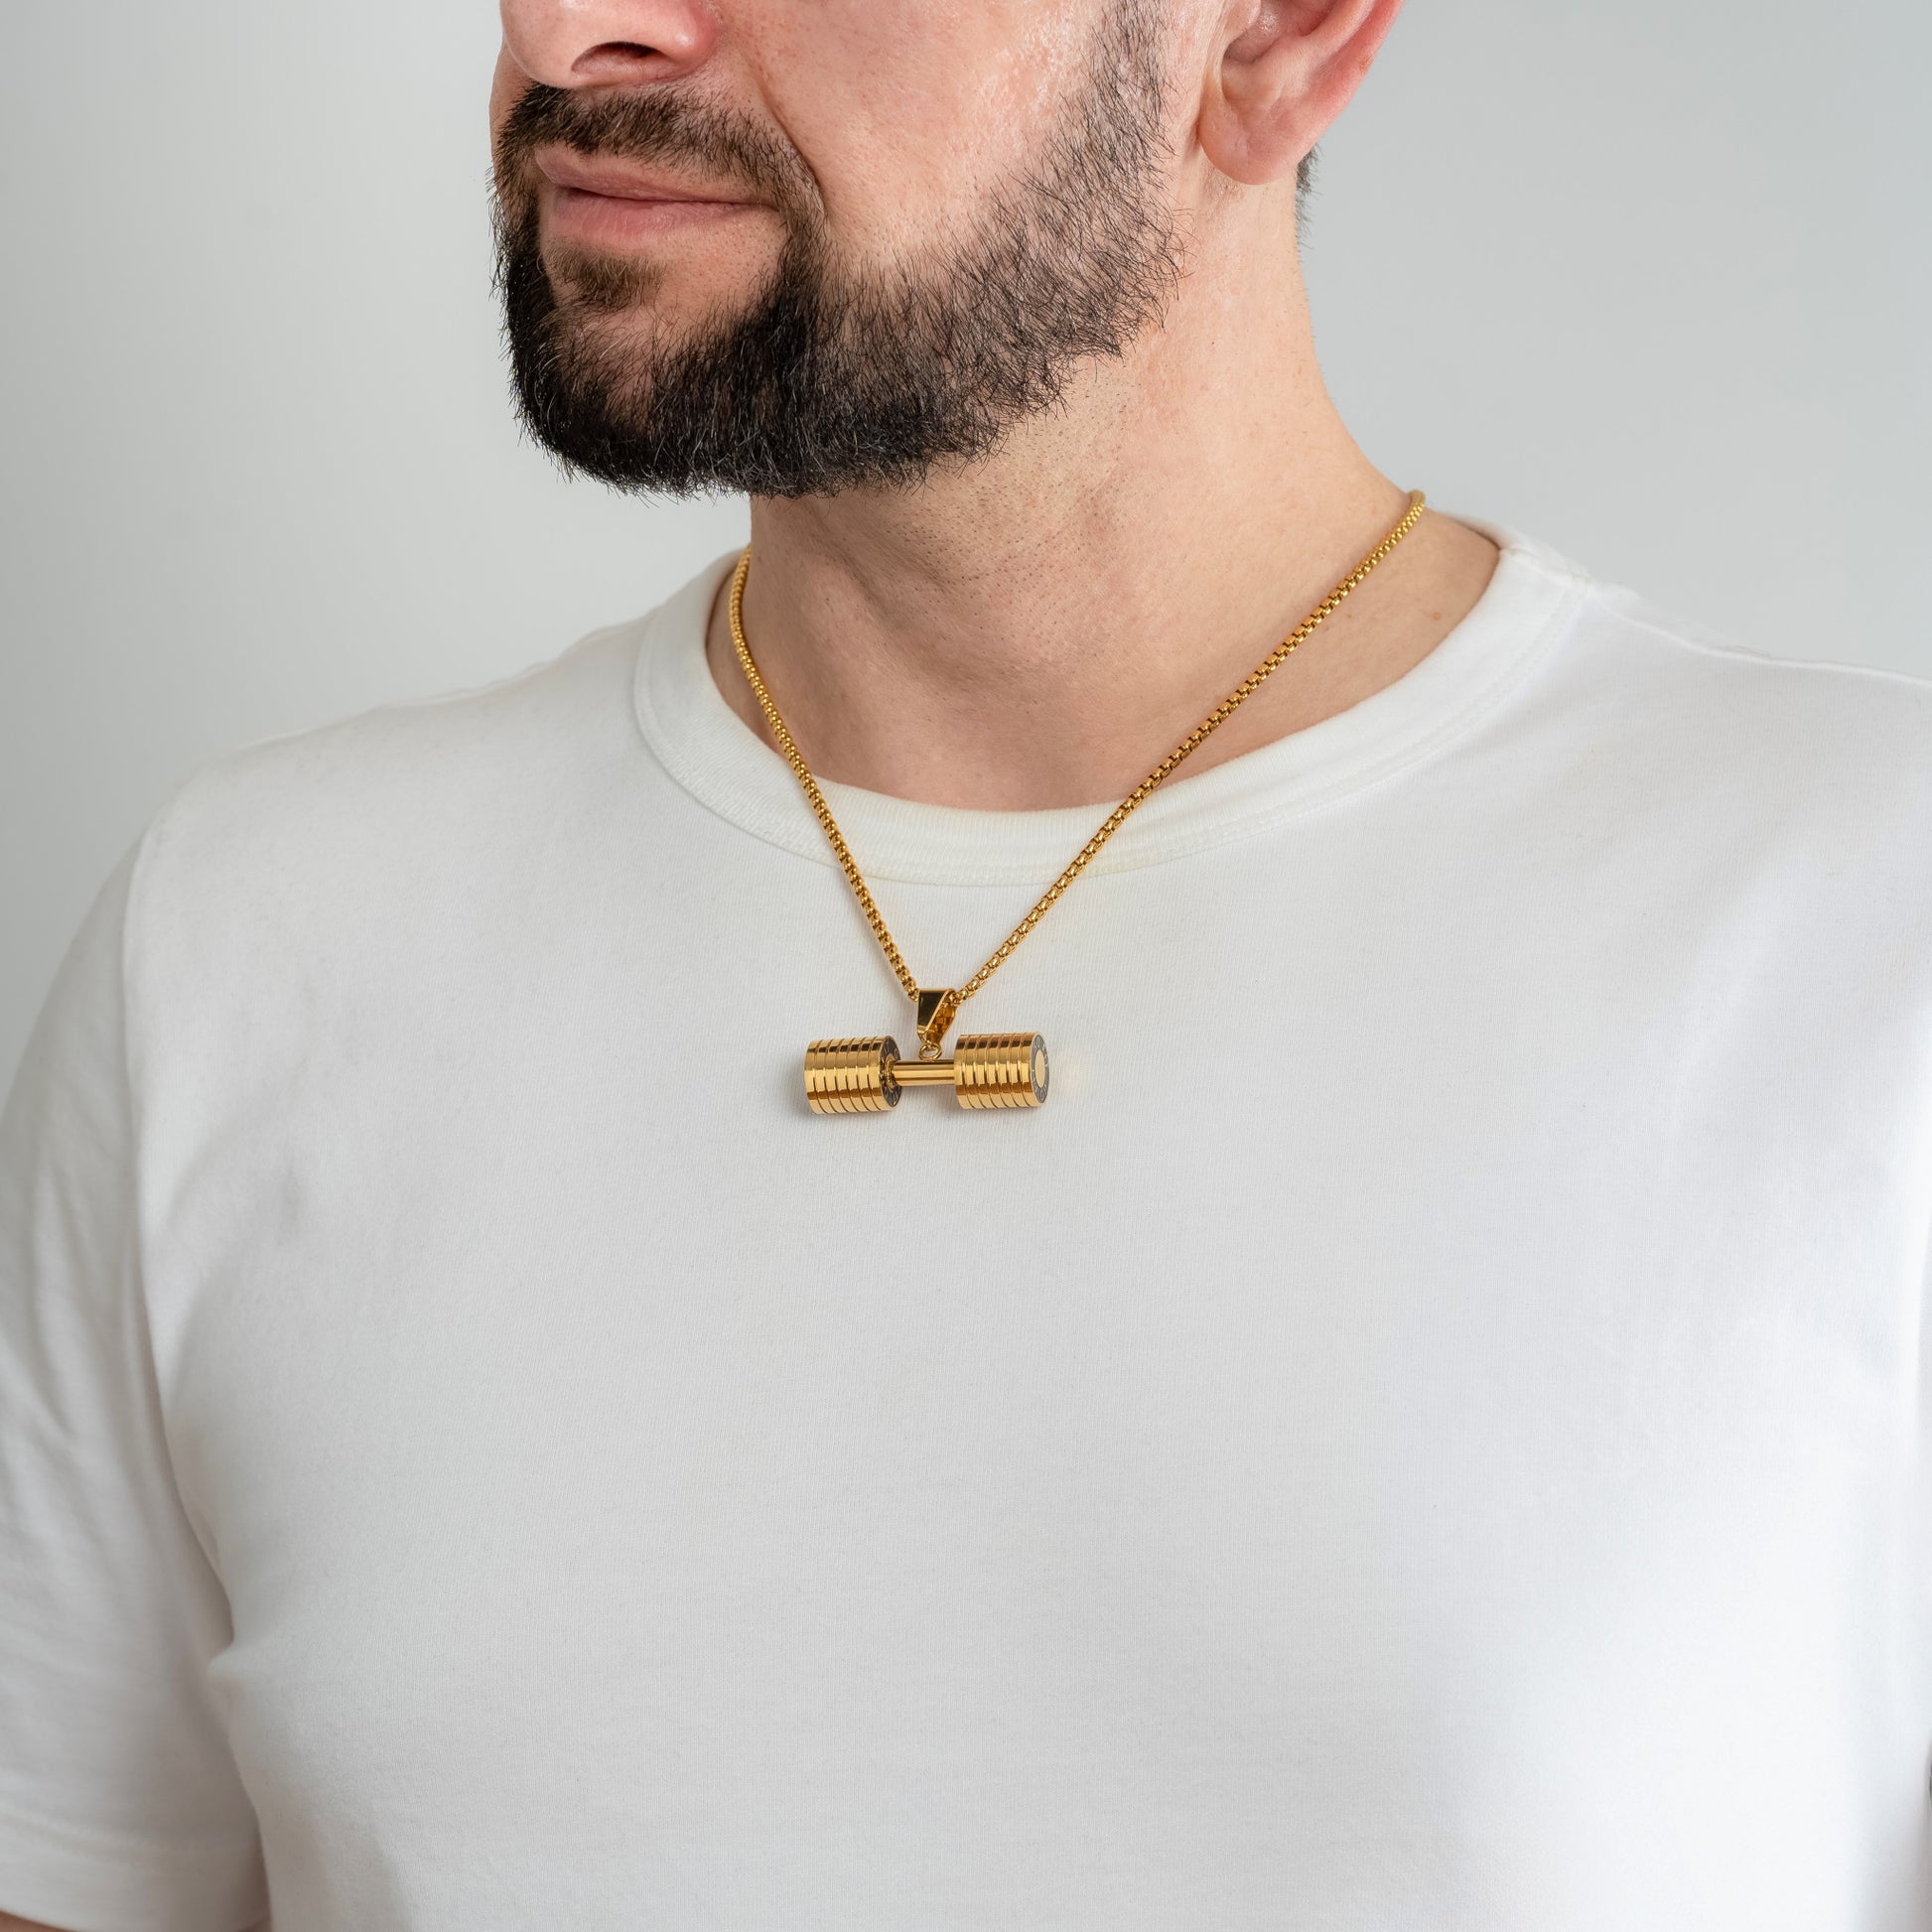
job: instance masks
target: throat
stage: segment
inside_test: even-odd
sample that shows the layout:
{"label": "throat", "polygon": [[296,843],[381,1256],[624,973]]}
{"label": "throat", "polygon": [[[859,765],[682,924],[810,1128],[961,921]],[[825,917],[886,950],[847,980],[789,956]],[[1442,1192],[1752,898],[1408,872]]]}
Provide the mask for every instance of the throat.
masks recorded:
{"label": "throat", "polygon": [[[1219,597],[1109,594],[1077,556],[1062,556],[1059,577],[1030,584],[1002,622],[983,594],[881,597],[873,585],[809,573],[802,583],[758,545],[745,593],[745,621],[768,688],[810,769],[820,778],[906,800],[971,810],[1020,811],[1111,806],[1127,796],[1282,644],[1400,517],[1406,498],[1393,488],[1351,534],[1289,566],[1228,581]],[[1495,544],[1451,518],[1426,511],[1412,532],[1185,760],[1189,776],[1326,720],[1408,675],[1476,605],[1496,565]],[[717,688],[741,719],[774,751],[782,750],[740,666],[722,590],[707,631],[707,657]]]}

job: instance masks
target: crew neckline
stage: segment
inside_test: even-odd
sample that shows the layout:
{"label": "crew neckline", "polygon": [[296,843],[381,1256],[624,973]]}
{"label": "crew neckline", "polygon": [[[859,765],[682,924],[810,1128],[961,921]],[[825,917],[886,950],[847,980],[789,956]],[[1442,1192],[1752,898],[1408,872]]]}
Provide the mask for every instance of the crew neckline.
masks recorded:
{"label": "crew neckline", "polygon": [[[1498,543],[1500,554],[1489,585],[1464,619],[1406,674],[1341,712],[1203,770],[1169,779],[1144,802],[1087,869],[1094,876],[1161,864],[1271,829],[1438,755],[1529,677],[1567,629],[1592,580],[1552,550],[1506,527],[1463,516],[1459,520]],[[838,864],[788,765],[730,706],[711,675],[704,638],[714,601],[741,554],[736,548],[716,558],[637,623],[633,708],[645,744],[670,777],[702,804],[743,831],[815,864]],[[1108,814],[1105,805],[1007,811],[941,806],[821,779],[824,795],[867,877],[945,885],[1044,885],[1057,875]]]}

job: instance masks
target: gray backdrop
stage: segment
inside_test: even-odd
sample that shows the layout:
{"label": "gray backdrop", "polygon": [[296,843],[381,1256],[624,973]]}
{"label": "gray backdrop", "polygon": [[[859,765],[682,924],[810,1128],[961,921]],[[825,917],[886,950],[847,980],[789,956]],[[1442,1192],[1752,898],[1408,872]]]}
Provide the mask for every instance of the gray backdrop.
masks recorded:
{"label": "gray backdrop", "polygon": [[[644,504],[561,482],[511,427],[489,294],[484,97],[497,29],[486,0],[339,0],[325,8],[232,0],[23,7],[0,87],[0,194],[10,242],[0,448],[0,1085],[7,1079],[60,953],[111,863],[177,779],[231,747],[400,698],[476,683],[552,655],[590,626],[641,611],[742,532],[740,503]],[[1371,458],[1444,507],[1497,518],[1760,647],[1932,673],[1932,548],[1922,538],[1921,459],[1932,423],[1930,10],[1913,0],[1835,10],[1760,0],[1413,0],[1379,67],[1328,143],[1307,254],[1329,380]]]}

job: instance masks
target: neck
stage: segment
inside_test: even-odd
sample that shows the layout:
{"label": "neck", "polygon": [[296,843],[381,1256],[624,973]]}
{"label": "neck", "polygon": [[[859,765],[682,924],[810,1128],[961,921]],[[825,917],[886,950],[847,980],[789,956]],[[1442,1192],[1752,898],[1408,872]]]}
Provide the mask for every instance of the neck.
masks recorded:
{"label": "neck", "polygon": [[[759,667],[812,770],[821,777],[926,803],[1009,811],[1111,802],[1128,792],[1402,517],[1407,491],[1377,472],[1348,435],[1320,380],[1291,238],[1245,289],[1221,265],[1185,280],[1165,322],[1116,360],[1084,366],[1058,409],[1016,426],[988,459],[938,470],[919,487],[754,501],[745,625]],[[1464,526],[1433,513],[1181,769],[1187,775],[1339,712],[1409,671],[1475,603],[1494,564],[1494,546]],[[707,639],[713,678],[747,725],[771,742],[735,655],[722,595]]]}

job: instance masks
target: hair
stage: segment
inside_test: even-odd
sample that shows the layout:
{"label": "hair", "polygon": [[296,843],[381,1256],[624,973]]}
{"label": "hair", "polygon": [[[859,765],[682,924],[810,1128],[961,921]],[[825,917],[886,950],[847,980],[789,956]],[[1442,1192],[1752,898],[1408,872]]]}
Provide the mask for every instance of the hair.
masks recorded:
{"label": "hair", "polygon": [[[678,89],[595,96],[533,83],[510,109],[496,137],[497,278],[518,407],[526,428],[564,467],[635,493],[739,489],[765,496],[828,494],[849,486],[917,483],[936,462],[982,457],[1017,420],[1054,407],[1081,361],[1115,355],[1160,319],[1180,269],[1180,248],[1162,188],[1169,81],[1159,31],[1160,0],[1117,0],[1063,119],[959,233],[931,237],[917,258],[855,264],[839,260],[810,169],[775,131]],[[668,342],[654,330],[648,304],[663,272],[658,261],[542,244],[532,156],[550,143],[587,154],[689,161],[755,188],[780,218],[785,236],[772,276],[744,312]],[[1298,229],[1315,174],[1311,152],[1297,171]]]}
{"label": "hair", "polygon": [[[527,428],[566,468],[636,492],[738,489],[772,497],[827,493],[855,485],[916,483],[937,461],[985,455],[1015,420],[1054,407],[1081,361],[1116,355],[1160,318],[1180,269],[1173,219],[1162,195],[1166,77],[1152,0],[1120,0],[1063,119],[961,233],[934,238],[920,259],[854,266],[837,259],[809,171],[775,134],[678,90],[599,97],[533,84],[511,109],[498,133],[498,276],[518,404]],[[546,143],[635,159],[686,158],[759,187],[787,231],[773,276],[749,309],[681,342],[656,341],[643,308],[659,271],[656,262],[542,248],[529,157]]]}

